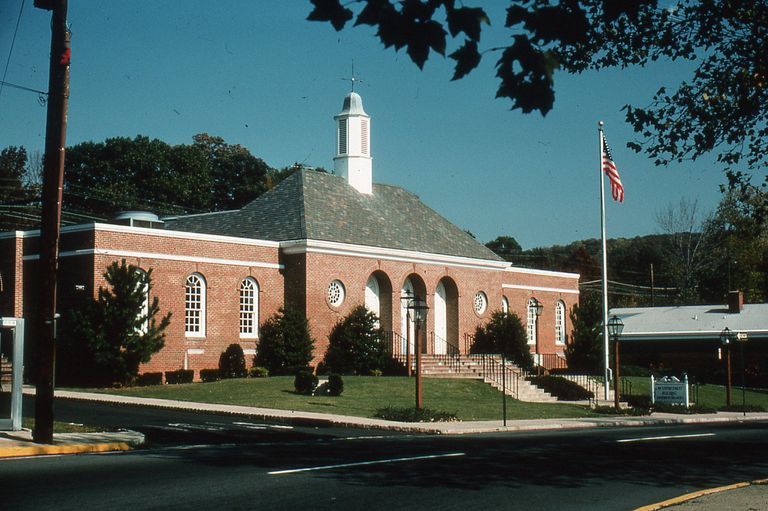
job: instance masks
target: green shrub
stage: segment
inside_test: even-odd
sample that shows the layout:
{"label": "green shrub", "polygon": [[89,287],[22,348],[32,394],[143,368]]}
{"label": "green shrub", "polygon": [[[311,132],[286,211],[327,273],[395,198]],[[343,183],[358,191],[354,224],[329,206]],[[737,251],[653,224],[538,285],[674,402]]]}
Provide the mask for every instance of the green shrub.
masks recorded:
{"label": "green shrub", "polygon": [[505,313],[501,311],[496,311],[491,314],[490,320],[485,324],[476,328],[475,335],[475,340],[470,349],[471,354],[501,354],[523,369],[532,369],[533,361],[527,341],[527,334],[519,317],[513,313]]}
{"label": "green shrub", "polygon": [[161,385],[163,380],[163,372],[149,372],[147,373],[143,373],[139,375],[136,380],[136,385],[140,386]]}
{"label": "green shrub", "polygon": [[264,378],[269,376],[269,371],[267,368],[260,366],[253,366],[249,371],[249,376],[253,378]]}
{"label": "green shrub", "polygon": [[165,371],[165,380],[167,384],[177,384],[192,383],[194,376],[194,370],[189,370],[179,369],[181,370],[169,371]]}
{"label": "green shrub", "polygon": [[716,413],[717,409],[712,407],[698,405],[694,405],[687,407],[683,405],[679,405],[663,403],[656,403],[652,405],[652,409],[654,412],[669,413],[693,415],[694,414],[703,414]]}
{"label": "green shrub", "polygon": [[317,387],[318,383],[318,377],[309,370],[302,370],[297,372],[294,381],[295,391],[300,394],[311,395]]}
{"label": "green shrub", "polygon": [[332,396],[340,396],[343,392],[344,385],[343,380],[341,375],[333,373],[329,375],[328,380],[328,394]]}
{"label": "green shrub", "polygon": [[585,389],[576,383],[562,377],[552,376],[539,376],[526,378],[533,384],[554,396],[559,400],[574,401],[588,400],[594,398],[594,393]]}
{"label": "green shrub", "polygon": [[379,326],[377,317],[363,305],[358,305],[345,317],[334,326],[329,336],[329,346],[323,362],[324,371],[343,374],[368,375],[374,370],[382,370],[389,359],[383,337],[383,332]]}
{"label": "green shrub", "polygon": [[221,380],[220,373],[220,369],[200,369],[200,379],[204,382],[213,382]]}
{"label": "green shrub", "polygon": [[224,352],[220,355],[219,362],[219,370],[221,378],[243,378],[247,376],[244,354],[242,348],[239,344],[233,343],[228,346]]}
{"label": "green shrub", "polygon": [[260,337],[253,365],[266,367],[272,375],[286,375],[295,374],[295,370],[305,368],[310,364],[315,343],[310,334],[308,321],[301,311],[292,307],[283,307],[260,327]]}
{"label": "green shrub", "polygon": [[651,400],[649,395],[624,395],[620,397],[622,401],[625,401],[629,406],[633,407],[644,408],[648,409],[651,408]]}
{"label": "green shrub", "polygon": [[451,422],[458,421],[456,414],[442,411],[437,411],[426,408],[418,409],[414,407],[396,407],[388,406],[388,407],[377,409],[374,416],[381,419],[404,422]]}

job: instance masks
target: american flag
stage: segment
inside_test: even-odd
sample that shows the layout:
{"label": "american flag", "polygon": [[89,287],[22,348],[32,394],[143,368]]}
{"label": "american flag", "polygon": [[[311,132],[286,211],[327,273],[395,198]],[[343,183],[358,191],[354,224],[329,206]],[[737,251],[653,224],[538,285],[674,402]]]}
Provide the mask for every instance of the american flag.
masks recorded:
{"label": "american flag", "polygon": [[610,181],[612,193],[613,201],[623,202],[624,198],[624,189],[616,166],[613,161],[611,151],[603,134],[602,141],[602,157],[601,166],[603,171],[608,177]]}

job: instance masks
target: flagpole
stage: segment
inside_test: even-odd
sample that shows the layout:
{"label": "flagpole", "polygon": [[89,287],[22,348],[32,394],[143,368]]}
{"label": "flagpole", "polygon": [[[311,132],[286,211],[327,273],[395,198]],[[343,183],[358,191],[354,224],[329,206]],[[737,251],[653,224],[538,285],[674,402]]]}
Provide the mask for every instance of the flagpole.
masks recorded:
{"label": "flagpole", "polygon": [[598,125],[599,145],[599,164],[600,186],[601,216],[602,280],[602,328],[604,355],[604,400],[609,401],[609,388],[608,383],[609,377],[609,347],[607,327],[608,317],[607,267],[607,256],[605,210],[604,175],[603,166],[603,121],[599,121]]}

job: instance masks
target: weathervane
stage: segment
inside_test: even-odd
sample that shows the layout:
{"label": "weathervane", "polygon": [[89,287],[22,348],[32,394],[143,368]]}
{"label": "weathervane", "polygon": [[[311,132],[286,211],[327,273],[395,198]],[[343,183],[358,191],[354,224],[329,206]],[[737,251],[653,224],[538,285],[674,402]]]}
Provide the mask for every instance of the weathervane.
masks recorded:
{"label": "weathervane", "polygon": [[360,79],[355,77],[354,64],[354,60],[352,60],[352,71],[351,78],[341,78],[342,80],[351,82],[351,91],[354,92],[354,87],[356,82],[362,83],[364,81]]}

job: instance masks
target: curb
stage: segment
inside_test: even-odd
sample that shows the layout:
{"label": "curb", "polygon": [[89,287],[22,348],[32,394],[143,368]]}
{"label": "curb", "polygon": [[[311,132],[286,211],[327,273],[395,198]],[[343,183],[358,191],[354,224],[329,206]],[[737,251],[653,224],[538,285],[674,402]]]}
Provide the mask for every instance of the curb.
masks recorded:
{"label": "curb", "polygon": [[634,509],[633,511],[657,511],[665,508],[683,503],[704,496],[720,493],[727,491],[743,488],[754,485],[759,485],[768,484],[768,479],[757,480],[742,482],[724,486],[697,491],[689,493],[663,501],[651,504]]}
{"label": "curb", "polygon": [[134,446],[125,442],[115,442],[111,443],[83,444],[57,445],[42,445],[26,446],[0,447],[0,458],[25,457],[29,456],[52,455],[64,455],[73,454],[94,453],[132,450]]}

